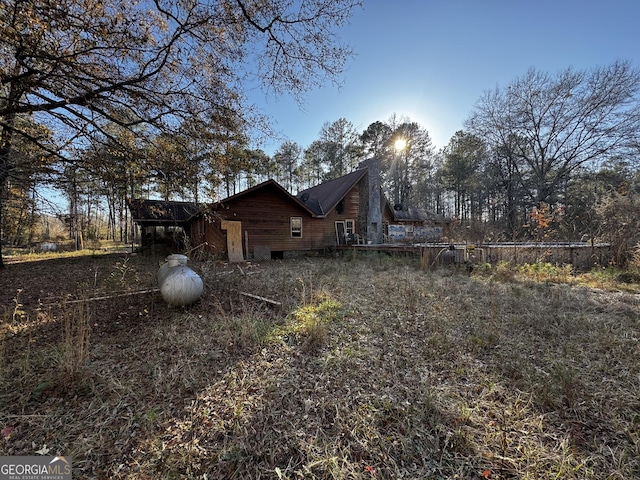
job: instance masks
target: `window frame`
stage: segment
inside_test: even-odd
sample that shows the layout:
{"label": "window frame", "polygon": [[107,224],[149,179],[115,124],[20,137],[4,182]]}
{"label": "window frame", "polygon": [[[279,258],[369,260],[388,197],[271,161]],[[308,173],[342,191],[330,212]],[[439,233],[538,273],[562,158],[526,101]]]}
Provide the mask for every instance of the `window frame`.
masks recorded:
{"label": "window frame", "polygon": [[345,224],[345,234],[348,235],[353,235],[356,233],[355,228],[355,221],[352,219],[346,219],[344,220]]}
{"label": "window frame", "polygon": [[[290,217],[290,234],[291,238],[302,238],[303,234],[303,226],[302,217],[292,217],[294,216]],[[299,223],[299,227],[294,225],[294,223]]]}

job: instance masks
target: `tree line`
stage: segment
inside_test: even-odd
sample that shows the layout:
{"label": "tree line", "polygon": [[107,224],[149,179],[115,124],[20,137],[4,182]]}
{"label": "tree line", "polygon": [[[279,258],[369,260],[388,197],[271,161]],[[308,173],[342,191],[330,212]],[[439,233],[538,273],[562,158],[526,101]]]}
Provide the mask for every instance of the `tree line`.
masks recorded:
{"label": "tree line", "polygon": [[[494,143],[480,133],[479,117],[487,112],[475,110],[467,123],[469,130],[457,131],[444,148],[436,150],[427,131],[409,119],[393,116],[388,120],[375,122],[360,132],[345,118],[325,123],[315,141],[305,148],[292,141],[284,141],[272,155],[248,147],[249,138],[228,138],[210,143],[195,144],[195,134],[161,135],[148,142],[137,144],[144,132],[134,135],[128,130],[113,126],[111,134],[118,142],[105,139],[82,150],[77,165],[60,170],[56,183],[63,191],[69,208],[63,214],[72,235],[74,219],[82,237],[91,239],[99,236],[125,241],[130,237],[127,202],[131,198],[155,198],[207,203],[232,195],[268,179],[274,179],[293,193],[354,171],[364,159],[374,157],[380,159],[383,189],[395,209],[420,208],[451,219],[453,235],[469,241],[611,241],[620,248],[619,261],[625,262],[638,240],[640,182],[633,146],[627,145],[613,154],[586,160],[556,154],[548,158],[548,167],[535,170],[536,162],[525,155],[529,150],[521,150],[524,139],[512,133],[506,136],[511,143]],[[30,177],[32,181],[11,190],[15,195],[7,203],[6,221],[15,221],[8,229],[24,242],[32,239],[34,230],[25,219],[37,219],[37,177]],[[589,145],[581,149],[574,143],[571,152],[583,152]]]}
{"label": "tree line", "polygon": [[0,224],[3,240],[24,244],[44,235],[42,209],[52,200],[43,186],[55,188],[65,200],[65,208],[56,212],[71,236],[131,239],[127,202],[137,197],[213,202],[273,177],[292,193],[353,171],[362,160],[376,156],[381,162],[384,189],[394,209],[420,208],[450,218],[453,237],[473,241],[582,240],[615,242],[620,263],[627,261],[640,240],[638,218],[640,131],[640,73],[626,60],[587,70],[567,69],[553,74],[532,69],[507,85],[486,92],[473,107],[463,128],[442,148],[436,149],[427,131],[411,119],[393,116],[359,131],[345,118],[325,123],[314,142],[306,146],[285,140],[271,156],[254,146],[258,135],[271,135],[267,119],[249,104],[243,92],[258,85],[268,94],[288,93],[298,98],[327,79],[338,80],[351,51],[336,35],[361,2],[357,0],[313,0],[299,4],[285,0],[254,2],[219,0],[124,2],[117,0],[10,0],[0,5]]}

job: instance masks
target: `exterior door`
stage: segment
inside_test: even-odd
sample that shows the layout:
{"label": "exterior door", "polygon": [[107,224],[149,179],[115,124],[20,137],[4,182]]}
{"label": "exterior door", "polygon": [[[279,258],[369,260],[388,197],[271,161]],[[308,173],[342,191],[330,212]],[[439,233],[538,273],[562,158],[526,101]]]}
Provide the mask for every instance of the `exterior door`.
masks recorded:
{"label": "exterior door", "polygon": [[221,221],[221,228],[227,231],[227,248],[229,260],[231,262],[244,262],[243,248],[242,245],[241,222],[239,221]]}
{"label": "exterior door", "polygon": [[345,230],[345,225],[344,221],[336,221],[335,224],[336,233],[337,245],[345,245],[346,243]]}

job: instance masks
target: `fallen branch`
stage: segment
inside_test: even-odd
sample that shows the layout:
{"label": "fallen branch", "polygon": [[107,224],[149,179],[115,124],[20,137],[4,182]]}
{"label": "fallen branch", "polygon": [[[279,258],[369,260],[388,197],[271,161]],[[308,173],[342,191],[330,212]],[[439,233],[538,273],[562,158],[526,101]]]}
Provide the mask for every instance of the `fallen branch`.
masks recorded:
{"label": "fallen branch", "polygon": [[150,289],[142,290],[137,291],[122,293],[112,295],[82,299],[63,301],[54,303],[42,304],[41,307],[45,307],[54,306],[62,304],[73,304],[94,301],[105,300],[122,297],[137,295],[142,294],[159,292],[161,290],[158,288],[154,288]]}
{"label": "fallen branch", "polygon": [[245,292],[240,291],[239,293],[244,296],[259,300],[267,303],[280,306],[281,304],[282,306],[281,302],[280,302],[256,295]]}
{"label": "fallen branch", "polygon": [[234,273],[234,270],[230,270],[232,271],[228,271],[216,272],[215,274],[216,276],[220,276],[229,275]]}
{"label": "fallen branch", "polygon": [[208,246],[208,242],[204,242],[200,244],[188,250],[187,250],[186,254],[189,254],[196,250],[205,246]]}

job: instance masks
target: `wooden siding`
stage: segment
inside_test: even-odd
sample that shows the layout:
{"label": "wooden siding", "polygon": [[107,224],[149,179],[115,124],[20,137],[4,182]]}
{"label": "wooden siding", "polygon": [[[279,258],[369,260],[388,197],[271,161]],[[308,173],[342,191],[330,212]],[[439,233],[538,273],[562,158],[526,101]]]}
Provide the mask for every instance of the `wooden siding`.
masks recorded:
{"label": "wooden siding", "polygon": [[[267,186],[217,206],[215,214],[224,220],[240,221],[242,226],[243,247],[247,258],[253,258],[255,247],[266,247],[274,252],[319,250],[337,245],[335,226],[336,221],[354,220],[357,230],[360,202],[359,195],[360,185],[356,185],[344,198],[342,214],[338,214],[335,208],[323,218],[315,218],[306,210],[286,196],[274,186]],[[192,223],[192,238],[197,239],[196,243],[208,242],[207,250],[213,253],[226,253],[226,232],[222,230],[220,220],[206,221],[200,218]],[[302,217],[302,237],[291,237],[290,217]],[[205,222],[204,235],[202,233],[202,222]]]}
{"label": "wooden siding", "polygon": [[338,213],[336,207],[331,212],[327,212],[324,218],[311,218],[309,222],[311,241],[311,249],[316,250],[337,245],[335,221],[353,220],[356,233],[362,233],[357,230],[361,228],[358,221],[360,209],[359,195],[361,184],[358,184],[344,197],[342,213]]}
{"label": "wooden siding", "polygon": [[[226,220],[241,221],[242,227],[243,243],[247,238],[250,257],[253,253],[255,246],[267,246],[273,251],[304,250],[309,248],[309,237],[307,233],[307,227],[310,216],[304,209],[294,203],[274,187],[265,187],[222,205],[218,213]],[[302,217],[302,237],[291,237],[290,217]]]}
{"label": "wooden siding", "polygon": [[205,251],[218,255],[227,255],[227,249],[226,233],[220,228],[221,224],[219,219],[209,220],[201,216],[193,220],[190,225],[191,231],[191,242],[193,247],[198,246],[206,242]]}

